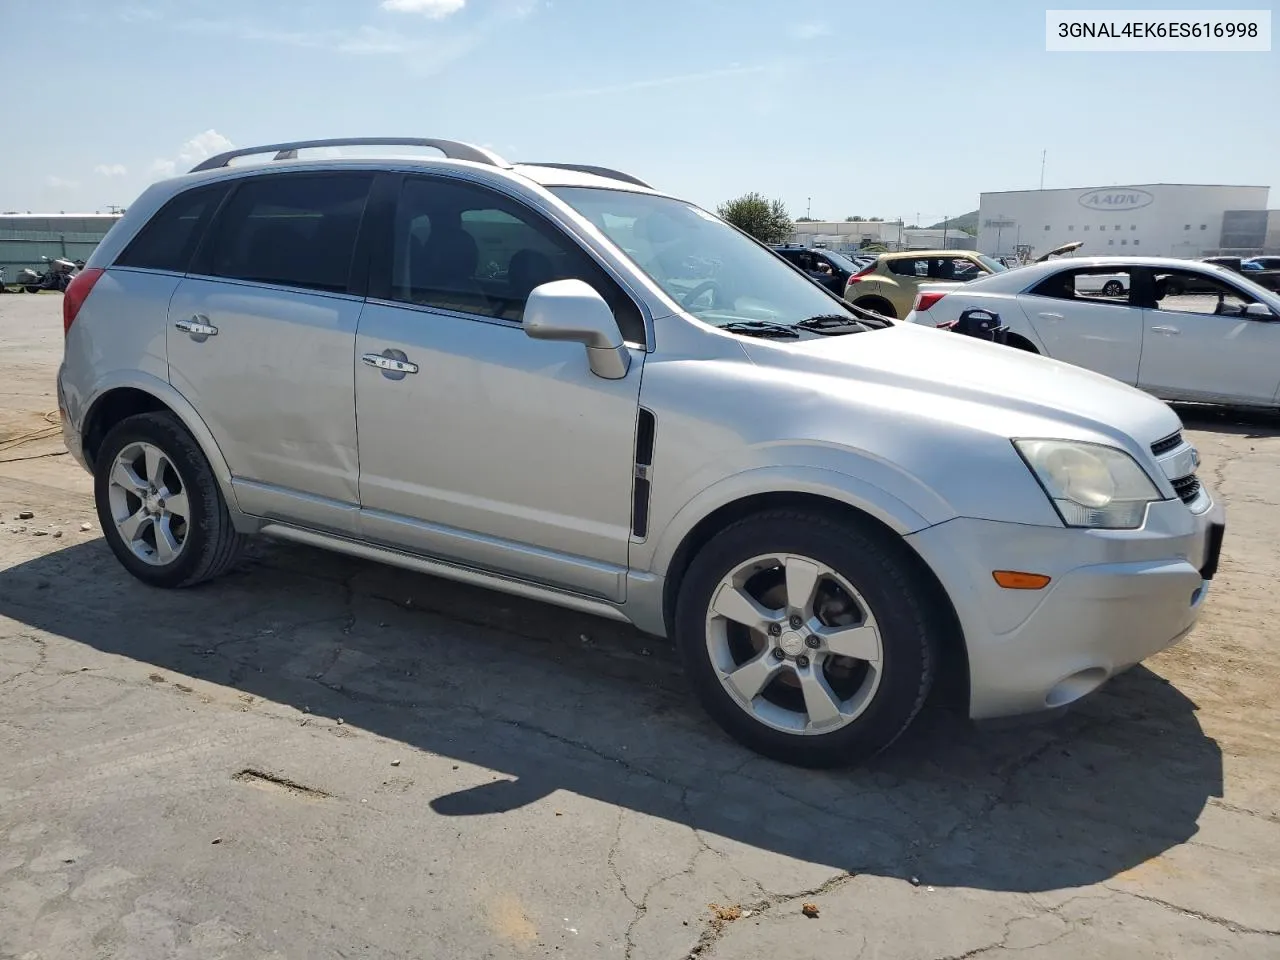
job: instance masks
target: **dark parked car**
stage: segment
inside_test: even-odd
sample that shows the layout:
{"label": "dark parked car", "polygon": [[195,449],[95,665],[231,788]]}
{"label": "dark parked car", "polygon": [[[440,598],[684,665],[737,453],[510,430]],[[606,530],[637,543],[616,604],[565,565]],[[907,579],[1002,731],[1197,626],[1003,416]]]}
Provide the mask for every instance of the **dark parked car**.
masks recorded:
{"label": "dark parked car", "polygon": [[775,252],[802,270],[816,282],[840,296],[844,293],[849,277],[859,271],[860,267],[843,255],[830,250],[793,245],[774,247]]}

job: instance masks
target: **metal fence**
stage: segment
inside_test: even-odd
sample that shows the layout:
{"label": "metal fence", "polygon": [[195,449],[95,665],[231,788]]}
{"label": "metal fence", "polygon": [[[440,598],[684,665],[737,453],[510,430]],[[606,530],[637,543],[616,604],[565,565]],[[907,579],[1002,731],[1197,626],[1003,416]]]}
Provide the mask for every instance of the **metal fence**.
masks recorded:
{"label": "metal fence", "polygon": [[15,283],[19,272],[24,268],[30,268],[42,273],[47,266],[41,258],[46,257],[51,259],[61,257],[71,260],[87,260],[103,237],[97,234],[68,233],[55,235],[29,231],[0,231],[0,268],[4,268],[4,276],[7,283]]}

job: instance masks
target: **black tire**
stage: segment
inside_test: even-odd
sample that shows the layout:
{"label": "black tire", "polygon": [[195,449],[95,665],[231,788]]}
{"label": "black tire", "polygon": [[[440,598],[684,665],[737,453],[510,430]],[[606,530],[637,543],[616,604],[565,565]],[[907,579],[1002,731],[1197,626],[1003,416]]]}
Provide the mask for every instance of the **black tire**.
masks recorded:
{"label": "black tire", "polygon": [[[748,748],[780,762],[817,769],[858,764],[885,749],[902,734],[920,710],[932,686],[937,662],[937,640],[946,623],[930,590],[920,586],[921,579],[907,547],[896,538],[871,528],[807,512],[776,510],[739,520],[712,539],[694,558],[680,586],[675,617],[675,639],[691,684],[704,707],[724,730]],[[747,713],[721,684],[706,645],[706,615],[722,576],[753,557],[773,551],[794,553],[830,566],[862,594],[879,623],[883,653],[881,681],[865,711],[846,725],[823,735],[787,733],[769,726]]]}
{"label": "black tire", "polygon": [[1007,345],[1013,348],[1039,355],[1039,352],[1032,342],[1016,334],[1009,334],[1006,341]]}
{"label": "black tire", "polygon": [[1102,291],[1104,296],[1113,297],[1118,297],[1124,293],[1124,287],[1120,282],[1112,280],[1106,283]]}
{"label": "black tire", "polygon": [[[134,576],[148,585],[164,588],[189,587],[219,576],[234,566],[248,538],[236,532],[214,473],[198,444],[177,417],[167,411],[135,415],[122,420],[107,433],[95,459],[95,498],[98,516],[106,541],[122,565]],[[175,467],[185,483],[189,510],[183,547],[177,558],[167,565],[149,564],[135,555],[116,527],[109,500],[110,475],[117,456],[128,444],[144,442],[159,448]]]}
{"label": "black tire", "polygon": [[888,301],[878,297],[868,297],[853,302],[853,305],[862,309],[869,310],[892,319],[897,319],[897,315],[892,305]]}
{"label": "black tire", "polygon": [[28,285],[24,287],[26,293],[31,294],[37,294],[41,292],[41,287],[37,285]]}

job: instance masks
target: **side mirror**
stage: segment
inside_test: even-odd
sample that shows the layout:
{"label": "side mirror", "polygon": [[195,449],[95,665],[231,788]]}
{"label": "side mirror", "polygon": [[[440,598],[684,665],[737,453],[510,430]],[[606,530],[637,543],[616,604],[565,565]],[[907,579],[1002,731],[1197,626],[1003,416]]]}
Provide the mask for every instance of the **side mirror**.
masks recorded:
{"label": "side mirror", "polygon": [[612,310],[598,292],[585,282],[577,279],[565,279],[542,284],[529,293],[524,312],[523,324],[526,335],[532,339],[577,342],[585,346],[591,371],[604,379],[623,379],[629,371],[630,357]]}
{"label": "side mirror", "polygon": [[1275,321],[1279,319],[1276,315],[1266,304],[1260,303],[1249,303],[1244,310],[1244,315],[1246,318],[1266,321]]}

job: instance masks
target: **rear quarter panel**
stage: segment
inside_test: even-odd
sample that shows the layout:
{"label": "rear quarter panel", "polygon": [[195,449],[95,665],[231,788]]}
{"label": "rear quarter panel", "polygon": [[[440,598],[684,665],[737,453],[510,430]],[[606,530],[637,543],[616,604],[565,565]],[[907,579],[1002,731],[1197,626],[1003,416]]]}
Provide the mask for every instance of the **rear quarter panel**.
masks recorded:
{"label": "rear quarter panel", "polygon": [[174,274],[111,267],[100,277],[67,334],[64,348],[63,387],[69,418],[78,430],[82,430],[89,403],[101,392],[101,385],[109,378],[135,371],[144,377],[168,383],[166,332],[168,304],[182,278]]}

